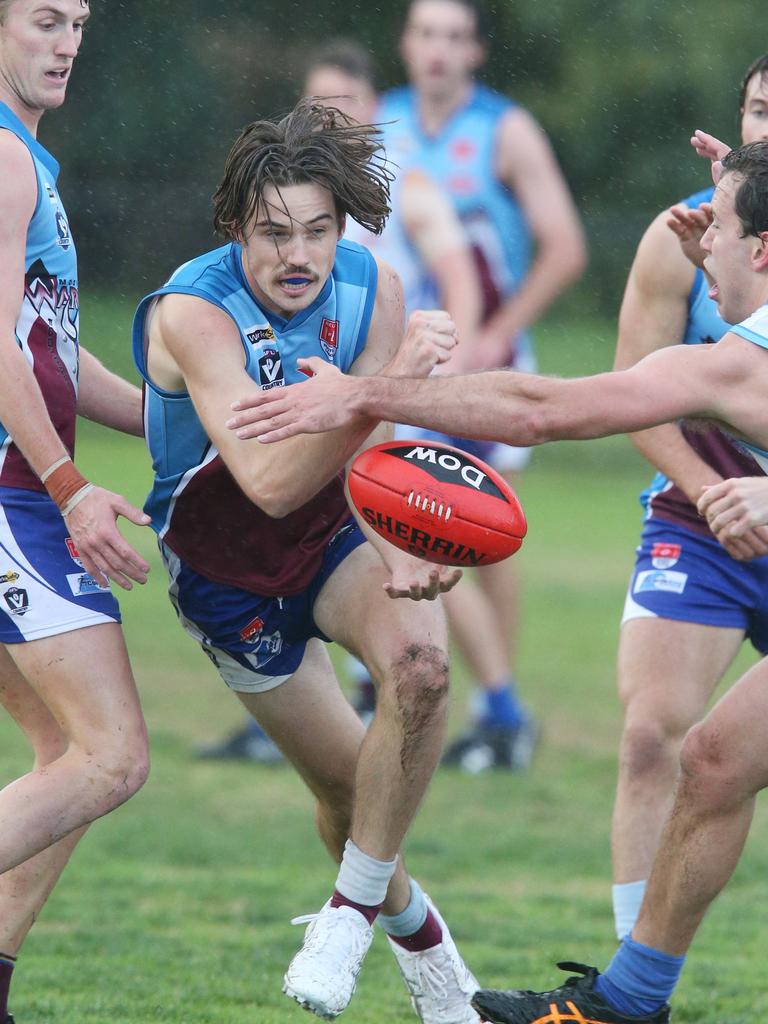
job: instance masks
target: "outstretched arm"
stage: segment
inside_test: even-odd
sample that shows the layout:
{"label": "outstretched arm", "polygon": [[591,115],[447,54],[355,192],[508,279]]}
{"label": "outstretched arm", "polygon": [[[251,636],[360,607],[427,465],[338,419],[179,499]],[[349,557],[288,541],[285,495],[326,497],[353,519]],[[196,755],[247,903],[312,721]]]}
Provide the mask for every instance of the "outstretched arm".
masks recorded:
{"label": "outstretched arm", "polygon": [[99,360],[80,346],[80,370],[78,400],[78,415],[113,429],[136,436],[143,436],[142,398],[141,391],[138,387],[108,370]]}
{"label": "outstretched arm", "polygon": [[[315,378],[278,396],[271,393],[238,402],[241,411],[229,421],[238,434],[272,441],[303,432],[321,432],[369,416],[426,426],[441,431],[525,446],[560,439],[579,440],[635,431],[688,416],[705,417],[728,423],[760,443],[762,395],[768,386],[768,353],[732,334],[715,346],[675,346],[653,353],[628,370],[568,380],[502,371],[422,381],[394,380],[377,377],[356,380],[324,366],[321,360],[308,360],[310,368],[317,371]],[[768,447],[768,433],[762,436]]]}

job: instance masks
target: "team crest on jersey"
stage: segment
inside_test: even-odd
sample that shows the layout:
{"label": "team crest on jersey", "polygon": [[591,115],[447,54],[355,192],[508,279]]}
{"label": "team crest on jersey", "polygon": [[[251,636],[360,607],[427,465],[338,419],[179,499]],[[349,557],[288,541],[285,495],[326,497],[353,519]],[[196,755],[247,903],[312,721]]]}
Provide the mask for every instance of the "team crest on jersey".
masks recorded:
{"label": "team crest on jersey", "polygon": [[254,325],[245,329],[244,332],[248,340],[251,344],[256,345],[264,341],[275,341],[275,336],[273,328],[269,325]]}
{"label": "team crest on jersey", "polygon": [[0,583],[15,583],[19,578],[19,573],[12,570],[10,570],[0,575]]}
{"label": "team crest on jersey", "polygon": [[283,640],[280,632],[276,631],[271,634],[264,634],[265,622],[260,616],[256,616],[240,630],[240,637],[242,641],[252,647],[255,653],[271,656],[279,654],[282,648]]}
{"label": "team crest on jersey", "polygon": [[256,616],[240,630],[240,638],[245,643],[253,644],[257,643],[264,629],[264,621],[260,616]]}
{"label": "team crest on jersey", "polygon": [[61,206],[57,194],[50,184],[46,183],[45,188],[48,198],[54,210],[57,234],[57,244],[65,251],[69,249],[72,244],[72,239],[67,219]]}
{"label": "team crest on jersey", "polygon": [[17,587],[13,587],[3,593],[3,597],[10,613],[15,616],[23,616],[29,609],[29,598],[28,593],[25,589]]}
{"label": "team crest on jersey", "polygon": [[651,550],[651,555],[652,565],[657,569],[668,569],[674,566],[678,561],[681,555],[682,549],[680,544],[659,542],[654,544]]}
{"label": "team crest on jersey", "polygon": [[78,566],[83,567],[83,563],[75,544],[71,537],[65,538],[65,543],[71,558]]}
{"label": "team crest on jersey", "polygon": [[281,358],[277,349],[268,347],[263,350],[258,360],[259,382],[263,390],[286,386]]}
{"label": "team crest on jersey", "polygon": [[321,347],[330,361],[334,360],[338,345],[339,321],[323,318],[319,336]]}

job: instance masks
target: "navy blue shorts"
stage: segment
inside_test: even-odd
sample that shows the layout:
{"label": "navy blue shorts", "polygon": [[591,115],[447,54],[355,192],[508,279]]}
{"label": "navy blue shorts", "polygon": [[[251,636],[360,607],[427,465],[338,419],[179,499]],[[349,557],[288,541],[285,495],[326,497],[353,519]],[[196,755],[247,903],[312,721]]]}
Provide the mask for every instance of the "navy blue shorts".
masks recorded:
{"label": "navy blue shorts", "polygon": [[99,585],[84,569],[60,512],[48,495],[20,488],[1,487],[0,492],[0,642],[6,644],[26,642],[98,624],[120,621],[119,607],[108,586]]}
{"label": "navy blue shorts", "polygon": [[235,691],[250,693],[263,692],[277,687],[293,675],[302,662],[307,642],[312,637],[328,640],[314,621],[313,609],[316,598],[327,580],[346,557],[366,540],[356,521],[351,518],[328,542],[321,566],[308,588],[299,594],[285,597],[263,597],[229,585],[212,582],[186,565],[160,540],[160,550],[170,578],[169,595],[184,628],[199,644],[216,666],[227,685]]}
{"label": "navy blue shorts", "polygon": [[682,527],[651,519],[645,525],[637,552],[635,569],[629,585],[622,622],[641,617],[657,617],[706,625],[744,629],[746,636],[761,654],[768,654],[768,555],[745,563],[733,559],[715,539],[697,534]]}

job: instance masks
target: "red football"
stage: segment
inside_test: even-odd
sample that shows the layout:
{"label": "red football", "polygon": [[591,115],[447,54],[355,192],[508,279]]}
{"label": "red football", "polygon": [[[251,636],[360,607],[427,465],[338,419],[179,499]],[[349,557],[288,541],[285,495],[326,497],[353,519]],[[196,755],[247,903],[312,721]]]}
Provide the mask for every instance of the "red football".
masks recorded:
{"label": "red football", "polygon": [[360,453],[352,463],[348,479],[350,495],[358,511],[375,532],[399,548],[433,562],[450,565],[479,566],[500,561],[518,550],[527,531],[525,515],[516,494],[504,478],[481,460],[461,450],[444,444],[419,440],[402,440],[378,444]]}

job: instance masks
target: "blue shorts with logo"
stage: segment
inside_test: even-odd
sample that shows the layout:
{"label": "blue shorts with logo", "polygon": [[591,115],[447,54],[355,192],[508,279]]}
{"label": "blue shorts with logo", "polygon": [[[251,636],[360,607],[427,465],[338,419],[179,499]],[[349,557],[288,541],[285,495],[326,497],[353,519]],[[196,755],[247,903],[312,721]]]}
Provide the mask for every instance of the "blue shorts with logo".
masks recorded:
{"label": "blue shorts with logo", "polygon": [[329,641],[314,621],[313,608],[319,592],[335,570],[366,538],[352,517],[332,538],[326,547],[321,566],[307,589],[299,594],[283,597],[265,597],[229,585],[213,582],[189,567],[160,540],[159,547],[170,578],[169,595],[184,628],[197,641],[216,667],[226,684],[235,691],[250,693],[263,692],[277,687],[293,675],[302,662],[308,640],[313,637]]}
{"label": "blue shorts with logo", "polygon": [[0,487],[0,643],[9,644],[31,641],[102,623],[120,622],[119,607],[108,586],[101,586],[85,571],[59,510],[47,494],[20,488]]}
{"label": "blue shorts with logo", "polygon": [[761,654],[768,654],[768,555],[745,563],[733,559],[716,540],[675,525],[652,519],[645,524],[637,552],[635,568],[628,590],[622,622],[641,617],[657,617],[706,625],[744,629],[746,636]]}

